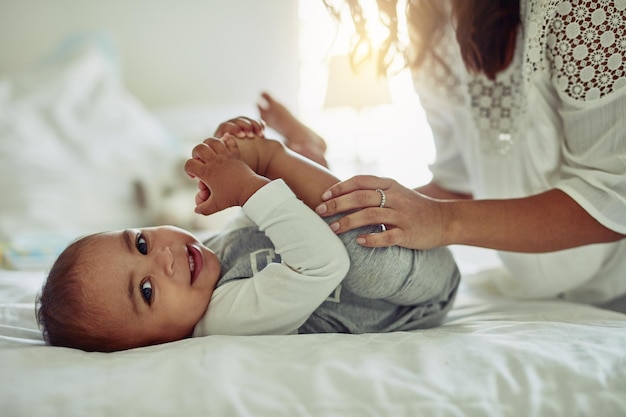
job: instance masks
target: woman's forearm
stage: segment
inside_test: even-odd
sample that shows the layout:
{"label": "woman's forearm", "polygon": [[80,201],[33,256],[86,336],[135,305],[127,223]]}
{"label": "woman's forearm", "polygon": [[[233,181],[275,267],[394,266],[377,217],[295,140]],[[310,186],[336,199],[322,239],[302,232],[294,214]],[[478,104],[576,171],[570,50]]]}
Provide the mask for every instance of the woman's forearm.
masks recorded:
{"label": "woman's forearm", "polygon": [[442,200],[471,199],[473,195],[454,192],[445,189],[434,182],[429,183],[424,185],[417,188],[414,190],[429,197]]}
{"label": "woman's forearm", "polygon": [[462,244],[516,252],[550,252],[590,244],[616,241],[625,237],[605,227],[587,213],[583,208],[564,192],[555,189],[531,197],[502,200],[457,200],[441,202],[444,224],[444,244]]}

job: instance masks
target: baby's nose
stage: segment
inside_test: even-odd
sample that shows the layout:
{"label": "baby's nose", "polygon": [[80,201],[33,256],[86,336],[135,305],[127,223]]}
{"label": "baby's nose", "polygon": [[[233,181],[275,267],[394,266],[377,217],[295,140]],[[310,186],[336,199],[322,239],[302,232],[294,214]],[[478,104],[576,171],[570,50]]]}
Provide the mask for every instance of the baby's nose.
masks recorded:
{"label": "baby's nose", "polygon": [[174,270],[175,258],[170,248],[165,246],[159,254],[159,262],[167,275],[172,277]]}

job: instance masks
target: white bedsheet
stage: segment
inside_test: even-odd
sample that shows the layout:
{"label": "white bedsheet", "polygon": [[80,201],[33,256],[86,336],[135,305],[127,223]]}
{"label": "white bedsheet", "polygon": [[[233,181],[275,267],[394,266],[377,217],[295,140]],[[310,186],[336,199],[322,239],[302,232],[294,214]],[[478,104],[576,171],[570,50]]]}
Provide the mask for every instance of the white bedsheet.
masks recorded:
{"label": "white bedsheet", "polygon": [[504,299],[491,292],[485,272],[465,278],[457,303],[444,326],[424,331],[405,333],[353,335],[329,334],[288,336],[232,337],[220,336],[192,339],[169,344],[110,354],[93,353],[43,346],[34,320],[33,301],[44,277],[43,272],[20,272],[0,270],[0,400],[2,416],[274,416],[543,416],[626,416],[626,315],[559,301],[517,301]]}

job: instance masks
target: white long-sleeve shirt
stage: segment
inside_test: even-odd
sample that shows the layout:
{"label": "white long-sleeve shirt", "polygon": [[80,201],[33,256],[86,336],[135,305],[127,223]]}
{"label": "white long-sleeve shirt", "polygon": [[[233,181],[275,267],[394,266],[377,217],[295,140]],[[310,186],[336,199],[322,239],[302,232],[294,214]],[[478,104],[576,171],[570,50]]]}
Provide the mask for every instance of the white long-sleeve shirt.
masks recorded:
{"label": "white long-sleeve shirt", "polygon": [[[245,264],[251,265],[254,279],[232,278],[215,289],[206,313],[195,327],[193,337],[220,334],[240,335],[287,334],[295,332],[339,284],[346,274],[350,265],[349,257],[342,242],[319,216],[298,199],[282,180],[275,180],[258,190],[242,207],[243,211],[252,222],[247,226],[258,227],[268,237],[283,261],[279,263],[270,262],[274,254],[266,250],[261,253],[247,251],[246,244],[251,242],[232,241],[237,253],[247,257]],[[230,242],[224,242],[226,251]]]}
{"label": "white long-sleeve shirt", "polygon": [[206,313],[196,326],[193,336],[205,336],[215,334],[243,335],[336,332],[348,333],[385,332],[421,329],[439,325],[452,306],[461,275],[450,251],[445,247],[422,251],[393,246],[382,248],[367,248],[355,243],[359,233],[374,233],[380,231],[379,226],[368,226],[335,236],[327,225],[332,219],[322,219],[294,197],[283,181],[275,181],[260,189],[242,208],[248,216],[205,242],[221,259],[221,276]]}
{"label": "white long-sleeve shirt", "polygon": [[[434,181],[451,190],[472,193],[477,199],[520,198],[556,188],[565,192],[601,224],[619,233],[626,234],[626,2],[614,0],[599,1],[563,0],[521,0],[521,25],[513,63],[493,81],[465,70],[452,29],[438,50],[451,71],[447,72],[435,61],[414,75],[416,88],[432,129],[438,157],[432,167]],[[559,295],[571,300],[600,304],[626,293],[626,239],[616,243],[598,244],[544,254],[499,253],[513,279],[497,282],[508,295],[523,297],[550,297]]]}

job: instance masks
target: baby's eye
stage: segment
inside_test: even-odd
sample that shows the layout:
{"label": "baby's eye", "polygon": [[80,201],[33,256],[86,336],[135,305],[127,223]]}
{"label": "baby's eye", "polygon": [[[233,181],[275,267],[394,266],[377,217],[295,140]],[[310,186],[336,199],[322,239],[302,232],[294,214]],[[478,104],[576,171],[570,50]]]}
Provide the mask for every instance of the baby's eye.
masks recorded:
{"label": "baby's eye", "polygon": [[152,303],[153,293],[151,281],[147,280],[145,281],[144,281],[140,284],[140,288],[141,294],[145,301],[150,305]]}
{"label": "baby's eye", "polygon": [[141,233],[140,232],[137,236],[136,241],[136,247],[139,252],[144,255],[146,255],[148,251],[148,247],[146,239],[145,239]]}

